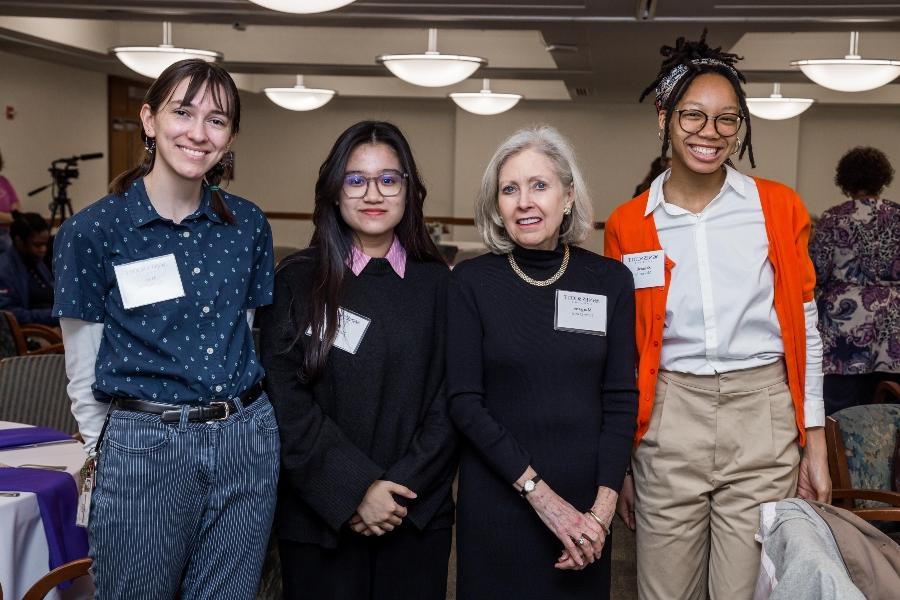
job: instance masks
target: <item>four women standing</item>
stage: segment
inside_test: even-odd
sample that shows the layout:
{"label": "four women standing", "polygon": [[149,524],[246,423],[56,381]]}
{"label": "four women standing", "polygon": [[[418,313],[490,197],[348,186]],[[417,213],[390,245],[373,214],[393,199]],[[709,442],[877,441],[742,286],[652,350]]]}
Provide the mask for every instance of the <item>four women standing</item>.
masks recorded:
{"label": "four women standing", "polygon": [[759,553],[753,538],[758,504],[793,494],[827,500],[829,487],[821,428],[821,350],[812,295],[814,275],[805,249],[809,220],[796,193],[780,184],[744,176],[732,167],[729,156],[751,150],[749,119],[735,56],[679,39],[654,82],[663,155],[672,146],[672,165],[640,196],[616,210],[606,227],[606,259],[578,247],[592,226],[591,203],[570,144],[550,126],[520,130],[499,147],[485,171],[476,207],[476,225],[491,253],[460,264],[451,277],[424,225],[425,191],[406,138],[390,123],[365,121],[342,132],[319,171],[311,246],[285,260],[274,277],[274,304],[261,315],[265,392],[249,331],[254,309],[270,302],[273,275],[270,230],[259,208],[218,188],[241,117],[238,93],[227,72],[201,61],[176,62],[151,86],[141,113],[147,147],[143,164],[114,181],[112,194],[67,221],[56,244],[57,301],[53,313],[62,319],[74,411],[89,449],[102,450],[91,513],[91,542],[99,597],[253,597],[273,511],[279,447],[282,473],[276,521],[286,598],[443,599],[454,512],[450,487],[457,469],[455,430],[464,438],[459,473],[458,598],[608,598],[611,520],[617,504],[626,523],[637,526],[641,598],[750,597]]}

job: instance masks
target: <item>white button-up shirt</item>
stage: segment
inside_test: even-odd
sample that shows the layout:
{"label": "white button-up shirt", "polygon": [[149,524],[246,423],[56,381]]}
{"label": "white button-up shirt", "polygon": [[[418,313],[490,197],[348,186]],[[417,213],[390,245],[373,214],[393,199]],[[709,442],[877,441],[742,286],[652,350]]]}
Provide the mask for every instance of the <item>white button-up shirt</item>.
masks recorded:
{"label": "white button-up shirt", "polygon": [[[660,369],[705,375],[764,366],[784,357],[781,330],[774,306],[774,270],[768,259],[769,246],[759,194],[755,180],[726,165],[726,179],[721,190],[701,212],[696,214],[665,201],[663,185],[670,175],[668,170],[653,180],[644,215],[653,214],[662,249],[675,264],[668,293]],[[815,326],[815,302],[804,306],[807,315],[808,363],[805,410],[807,427],[825,424],[821,390],[821,341]]]}

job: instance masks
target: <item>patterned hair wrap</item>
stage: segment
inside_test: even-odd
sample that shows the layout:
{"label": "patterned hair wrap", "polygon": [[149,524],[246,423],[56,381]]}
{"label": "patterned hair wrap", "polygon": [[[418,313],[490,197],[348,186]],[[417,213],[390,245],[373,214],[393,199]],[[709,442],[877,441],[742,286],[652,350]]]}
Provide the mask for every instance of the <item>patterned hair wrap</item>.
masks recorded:
{"label": "patterned hair wrap", "polygon": [[[669,96],[680,80],[690,71],[689,67],[684,64],[678,64],[670,70],[665,77],[661,79],[655,90],[656,96],[656,105],[657,109],[663,108]],[[722,61],[710,58],[691,59],[690,64],[696,67],[707,65],[723,67],[728,69],[734,74],[736,78],[740,76],[733,67]]]}

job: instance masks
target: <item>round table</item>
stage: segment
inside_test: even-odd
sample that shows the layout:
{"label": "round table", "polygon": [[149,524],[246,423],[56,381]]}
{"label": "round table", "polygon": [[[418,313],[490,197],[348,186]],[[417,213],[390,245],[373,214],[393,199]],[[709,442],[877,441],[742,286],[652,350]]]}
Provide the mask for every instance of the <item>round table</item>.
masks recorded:
{"label": "round table", "polygon": [[[48,572],[49,554],[46,538],[36,495],[28,492],[6,492],[0,489],[0,584],[5,598],[21,598],[34,583]],[[19,467],[25,465],[40,465],[62,467],[77,480],[78,474],[86,459],[86,455],[80,443],[75,440],[40,444],[28,447],[0,449],[0,467]],[[61,592],[56,588],[45,597],[52,600],[71,600],[92,597],[93,587],[88,577],[77,580],[70,588]],[[0,429],[30,427],[25,424],[0,421]]]}

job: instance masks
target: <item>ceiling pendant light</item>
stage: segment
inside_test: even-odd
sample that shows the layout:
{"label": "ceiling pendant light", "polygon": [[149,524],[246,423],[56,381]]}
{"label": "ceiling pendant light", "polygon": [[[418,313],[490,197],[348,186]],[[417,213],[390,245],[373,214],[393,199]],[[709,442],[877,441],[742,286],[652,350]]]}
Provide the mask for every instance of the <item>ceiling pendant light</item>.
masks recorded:
{"label": "ceiling pendant light", "polygon": [[821,86],[838,91],[855,92],[871,90],[887,84],[900,75],[900,60],[876,59],[864,59],[858,54],[859,32],[850,32],[850,53],[843,58],[823,59],[813,59],[792,61],[789,65],[799,67],[806,76]]}
{"label": "ceiling pendant light", "polygon": [[442,54],[437,51],[437,29],[431,28],[428,31],[428,50],[423,54],[405,54],[384,55],[377,57],[376,61],[383,64],[397,77],[411,84],[427,87],[442,87],[451,85],[461,82],[471,75],[480,67],[487,64],[486,60],[478,57],[446,54]]}
{"label": "ceiling pendant light", "polygon": [[752,115],[766,120],[783,120],[795,117],[807,110],[816,100],[809,98],[784,98],[781,94],[781,83],[775,83],[773,93],[768,97],[745,98],[749,110]]}
{"label": "ceiling pendant light", "polygon": [[356,0],[249,0],[252,2],[263,7],[278,11],[299,14],[310,14],[330,11],[344,6],[350,4]]}
{"label": "ceiling pendant light", "polygon": [[163,43],[158,46],[141,46],[117,47],[110,49],[123,64],[134,71],[147,77],[155,79],[171,64],[184,59],[200,59],[210,62],[216,62],[223,57],[222,53],[207,50],[183,48],[177,48],[172,45],[172,23],[163,21]]}
{"label": "ceiling pendant light", "polygon": [[496,115],[511,109],[524,97],[519,94],[495,93],[490,90],[490,79],[483,79],[483,89],[477,93],[454,93],[448,94],[460,108],[472,113],[482,115]]}
{"label": "ceiling pendant light", "polygon": [[335,90],[309,88],[305,87],[303,75],[298,75],[295,86],[291,88],[265,88],[263,91],[270,100],[282,108],[295,111],[310,111],[321,107],[330,101],[335,95]]}

